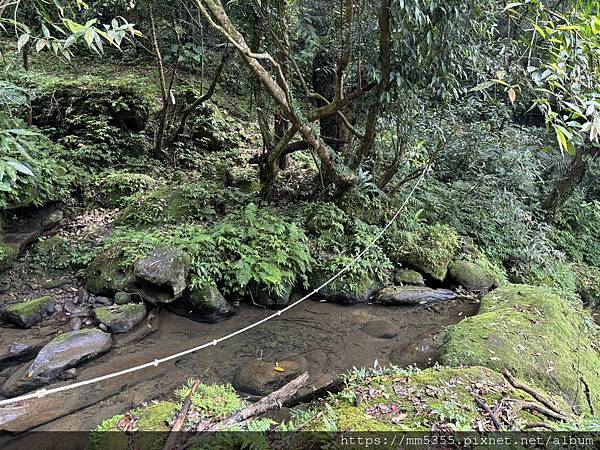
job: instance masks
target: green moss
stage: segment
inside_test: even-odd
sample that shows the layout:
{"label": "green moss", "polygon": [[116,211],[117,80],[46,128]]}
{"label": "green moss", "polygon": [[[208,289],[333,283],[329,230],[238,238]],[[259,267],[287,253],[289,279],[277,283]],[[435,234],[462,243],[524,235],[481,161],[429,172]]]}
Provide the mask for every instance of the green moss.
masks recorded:
{"label": "green moss", "polygon": [[116,415],[101,422],[91,434],[87,448],[89,450],[109,450],[123,448],[127,448],[129,439],[126,433],[119,430],[118,425],[125,416],[123,415]]}
{"label": "green moss", "polygon": [[562,261],[554,260],[550,260],[546,262],[545,267],[541,267],[537,266],[523,276],[522,281],[527,284],[539,286],[544,286],[555,289],[561,296],[575,304],[580,304],[581,300],[578,295],[577,290],[576,278],[575,273],[571,264]]}
{"label": "green moss", "polygon": [[575,282],[577,291],[586,306],[593,308],[600,305],[600,268],[595,267],[583,264],[576,264],[572,266],[575,276]]}
{"label": "green moss", "polygon": [[[318,405],[311,417],[300,420],[293,418],[287,429],[297,429],[316,431],[429,431],[433,427],[457,430],[476,430],[479,423],[489,423],[489,419],[475,400],[475,396],[481,398],[494,410],[504,397],[531,400],[528,394],[516,390],[506,382],[502,375],[484,367],[452,368],[438,367],[421,371],[404,371],[397,369],[382,375],[367,376],[351,383],[340,393],[333,396]],[[522,429],[527,424],[540,420],[516,407],[509,407],[514,417],[514,429]],[[544,393],[547,397],[563,408],[567,408],[566,403],[560,399]]]}
{"label": "green moss", "polygon": [[51,299],[49,296],[46,296],[35,299],[29,300],[13,305],[6,307],[3,311],[4,318],[22,327],[30,327],[42,320],[51,303]]}
{"label": "green moss", "polygon": [[509,369],[513,374],[529,383],[560,395],[583,411],[587,411],[589,407],[585,393],[587,382],[595,405],[600,402],[600,355],[595,347],[600,332],[587,312],[581,310],[568,301],[562,299],[553,291],[546,288],[523,285],[506,285],[483,297],[479,314],[449,328],[444,337],[441,349],[441,363],[452,366],[484,366],[500,371],[505,368]]}
{"label": "green moss", "polygon": [[[242,409],[244,403],[237,394],[230,384],[225,385],[211,384],[212,385],[201,384],[192,397],[192,403],[196,411],[200,412],[204,418],[218,419],[226,417]],[[195,380],[189,380],[181,389],[177,390],[175,394],[179,399],[183,400],[187,398]]]}
{"label": "green moss", "polygon": [[443,281],[446,277],[448,266],[458,250],[459,244],[459,236],[453,228],[440,224],[423,227],[415,231],[401,232],[391,236],[389,248],[390,256],[398,262],[413,267],[439,281]]}
{"label": "green moss", "polygon": [[0,271],[5,270],[12,266],[13,262],[15,261],[18,256],[19,252],[18,247],[15,245],[0,242]]}
{"label": "green moss", "polygon": [[401,270],[396,272],[394,276],[394,281],[402,285],[412,285],[423,286],[425,285],[423,277],[419,272],[411,270]]}
{"label": "green moss", "polygon": [[179,407],[177,403],[167,401],[163,401],[138,409],[130,414],[138,417],[137,427],[139,431],[169,431],[170,429],[169,423],[173,417],[174,413],[178,411]]}
{"label": "green moss", "polygon": [[185,221],[200,221],[214,218],[219,210],[223,209],[225,204],[232,199],[224,190],[222,185],[212,182],[184,182],[179,184],[162,186],[152,191],[137,196],[130,201],[130,205],[124,209],[118,220],[121,223],[139,226],[162,224],[176,224]]}
{"label": "green moss", "polygon": [[132,197],[140,194],[158,186],[159,182],[150,176],[145,174],[126,171],[115,171],[113,172],[103,173],[97,176],[97,180],[95,184],[98,193],[95,195],[102,205],[112,207],[124,207],[133,201]]}
{"label": "green moss", "polygon": [[135,279],[131,266],[125,263],[121,247],[117,245],[103,249],[88,265],[85,272],[85,278],[87,289],[94,294],[99,295],[111,295],[118,291],[130,291]]}
{"label": "green moss", "polygon": [[453,262],[449,267],[449,272],[450,278],[463,287],[468,290],[477,291],[488,291],[495,283],[494,276],[484,268],[474,262],[461,260]]}

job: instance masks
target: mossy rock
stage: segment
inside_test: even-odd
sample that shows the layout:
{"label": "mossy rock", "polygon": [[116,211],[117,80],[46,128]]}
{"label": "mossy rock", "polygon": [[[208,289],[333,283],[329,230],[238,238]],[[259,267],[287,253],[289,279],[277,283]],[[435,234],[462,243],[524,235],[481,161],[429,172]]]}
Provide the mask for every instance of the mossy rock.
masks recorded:
{"label": "mossy rock", "polygon": [[0,242],[0,271],[6,270],[11,267],[19,255],[19,249],[18,245],[5,243]]}
{"label": "mossy rock", "polygon": [[455,256],[459,247],[459,237],[454,229],[445,225],[438,224],[426,227],[416,232],[403,235],[397,239],[402,242],[396,242],[397,247],[392,256],[400,262],[414,268],[438,281],[443,281],[447,276],[448,266]]}
{"label": "mossy rock", "polygon": [[85,280],[87,289],[92,293],[96,295],[107,296],[111,296],[119,291],[130,292],[134,292],[135,282],[135,278],[132,267],[122,265],[123,258],[119,246],[114,246],[103,250],[88,264],[85,273]]}
{"label": "mossy rock", "polygon": [[129,331],[141,322],[146,315],[146,308],[144,304],[128,304],[124,305],[116,305],[94,308],[94,314],[97,320],[104,324],[114,333],[124,333]]}
{"label": "mossy rock", "polygon": [[575,275],[577,292],[586,306],[593,308],[600,306],[600,268],[595,267],[583,264],[573,264],[573,270]]}
{"label": "mossy rock", "polygon": [[397,284],[404,285],[425,286],[425,282],[423,276],[419,272],[412,270],[407,270],[403,269],[398,271],[394,275],[394,280]]}
{"label": "mossy rock", "polygon": [[4,320],[15,324],[23,328],[30,328],[40,322],[48,314],[53,311],[53,303],[49,295],[35,299],[29,300],[13,305],[7,307],[2,310],[2,315]]}
{"label": "mossy rock", "polygon": [[506,285],[483,297],[479,313],[449,328],[442,338],[440,349],[441,363],[451,366],[485,366],[498,371],[506,368],[523,381],[561,396],[581,411],[590,411],[586,392],[589,385],[590,397],[595,405],[600,404],[600,354],[596,348],[600,333],[600,329],[593,322],[588,313],[558,296],[556,292],[547,288],[524,285]]}
{"label": "mossy rock", "polygon": [[473,262],[461,260],[452,263],[449,267],[449,276],[453,282],[469,291],[489,291],[494,286],[495,282],[493,275],[484,268]]}
{"label": "mossy rock", "polygon": [[[368,431],[429,431],[433,428],[461,431],[475,430],[482,426],[489,430],[495,430],[489,418],[474,398],[479,397],[493,410],[497,408],[504,397],[531,401],[529,395],[510,386],[501,374],[484,367],[453,368],[437,367],[432,369],[407,371],[397,370],[389,374],[368,376],[364,379],[354,380],[341,392],[327,399],[315,409],[315,418],[305,423],[291,421],[292,427],[301,427],[303,431]],[[513,418],[511,425],[505,424],[505,430],[519,430],[542,420],[510,402],[506,403],[509,415]],[[562,400],[544,392],[545,397],[566,410],[567,404]]]}
{"label": "mossy rock", "polygon": [[[334,303],[349,305],[367,302],[383,285],[365,271],[355,270],[344,274],[344,276],[339,277],[331,283],[319,290],[314,298],[323,298]],[[336,267],[327,269],[316,267],[309,276],[309,290],[317,289],[337,273]],[[358,262],[357,266],[361,266]]]}

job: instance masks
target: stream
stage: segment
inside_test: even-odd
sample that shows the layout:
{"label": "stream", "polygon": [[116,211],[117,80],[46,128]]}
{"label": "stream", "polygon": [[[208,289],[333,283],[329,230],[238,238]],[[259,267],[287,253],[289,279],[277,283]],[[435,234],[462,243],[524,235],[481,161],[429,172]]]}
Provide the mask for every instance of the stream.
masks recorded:
{"label": "stream", "polygon": [[[310,300],[299,305],[283,315],[220,344],[169,362],[124,376],[0,409],[0,430],[11,432],[30,430],[73,431],[94,429],[102,420],[127,410],[143,402],[170,397],[175,389],[191,377],[197,377],[206,383],[230,383],[243,364],[256,359],[272,362],[302,358],[310,375],[309,385],[297,393],[297,402],[309,399],[332,382],[337,376],[355,367],[372,367],[377,363],[382,366],[392,364],[403,366],[413,364],[420,367],[432,365],[437,357],[431,343],[433,336],[444,328],[476,313],[479,303],[474,299],[460,298],[437,304],[408,307],[365,304],[346,306]],[[259,320],[273,312],[242,303],[237,314],[228,320],[215,324],[199,323],[165,310],[156,313],[157,330],[137,341],[133,332],[120,336],[110,352],[78,368],[76,381],[81,381],[161,358],[223,336]],[[28,330],[2,328],[2,341],[6,342],[27,334]],[[72,381],[60,381],[49,386],[59,386]]]}

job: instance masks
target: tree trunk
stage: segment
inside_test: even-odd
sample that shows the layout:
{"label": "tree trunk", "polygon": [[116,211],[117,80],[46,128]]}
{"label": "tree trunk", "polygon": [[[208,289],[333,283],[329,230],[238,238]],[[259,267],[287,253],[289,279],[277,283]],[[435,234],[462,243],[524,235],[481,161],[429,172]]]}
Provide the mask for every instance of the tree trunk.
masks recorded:
{"label": "tree trunk", "polygon": [[543,207],[547,212],[550,218],[553,219],[557,211],[571,195],[576,187],[582,180],[585,174],[587,167],[586,157],[592,152],[587,148],[581,148],[576,151],[575,155],[569,164],[567,171],[564,176],[557,181],[550,195],[543,204]]}

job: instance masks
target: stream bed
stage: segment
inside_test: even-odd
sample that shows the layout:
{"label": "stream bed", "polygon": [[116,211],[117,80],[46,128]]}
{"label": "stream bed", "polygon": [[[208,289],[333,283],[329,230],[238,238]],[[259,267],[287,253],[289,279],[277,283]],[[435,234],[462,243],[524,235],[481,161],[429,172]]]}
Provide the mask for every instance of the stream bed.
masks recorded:
{"label": "stream bed", "polygon": [[[231,383],[241,366],[251,360],[275,362],[302,357],[310,376],[309,384],[298,393],[297,401],[310,398],[315,392],[327,387],[338,376],[355,367],[369,367],[392,364],[404,366],[413,364],[422,367],[432,365],[436,358],[431,337],[444,328],[476,313],[479,301],[465,298],[435,304],[408,307],[365,304],[347,306],[308,300],[283,315],[220,344],[160,365],[84,387],[0,408],[0,430],[11,432],[30,430],[72,431],[93,429],[104,419],[127,410],[143,402],[170,397],[175,389],[191,377],[196,377],[207,383]],[[123,340],[108,353],[78,368],[76,381],[81,381],[165,357],[223,336],[259,320],[273,312],[243,303],[236,314],[228,320],[215,324],[199,323],[164,310],[157,313],[157,330],[138,341]],[[13,339],[28,330],[2,329],[3,340]],[[62,381],[45,387],[55,387],[73,381]]]}

